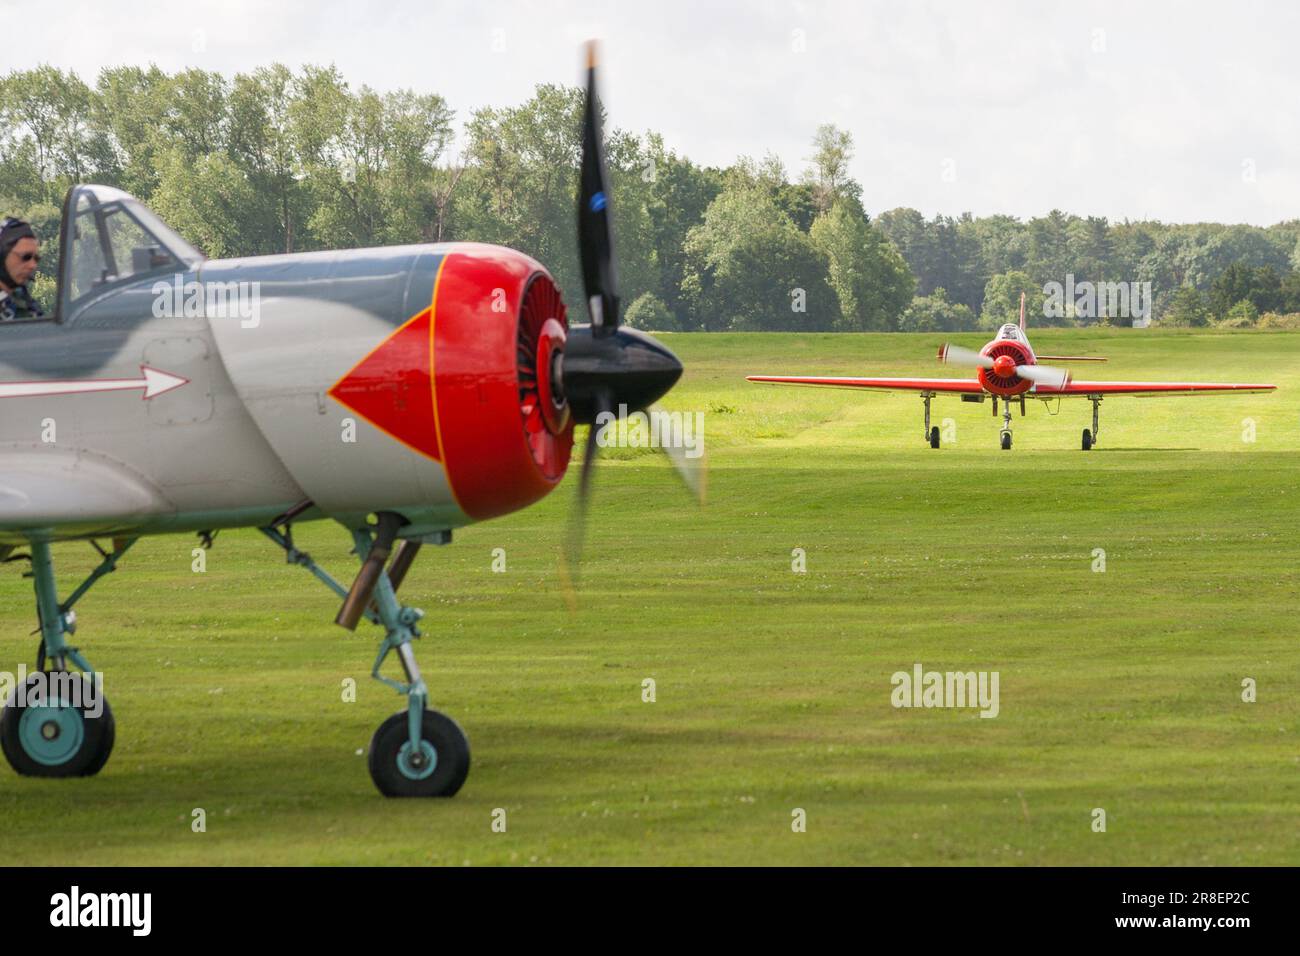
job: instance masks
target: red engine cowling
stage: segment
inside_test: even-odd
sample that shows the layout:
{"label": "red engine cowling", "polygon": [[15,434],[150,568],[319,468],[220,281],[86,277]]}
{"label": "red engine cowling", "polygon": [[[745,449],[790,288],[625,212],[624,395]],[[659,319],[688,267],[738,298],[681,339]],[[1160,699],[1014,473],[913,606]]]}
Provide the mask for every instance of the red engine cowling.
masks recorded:
{"label": "red engine cowling", "polygon": [[996,362],[1004,357],[1011,360],[1011,369],[1004,372],[998,369],[978,369],[979,382],[994,395],[1011,396],[1023,393],[1032,387],[1032,383],[1019,377],[1014,371],[1014,366],[1032,364],[1032,359],[1027,349],[1019,343],[1005,340],[1000,340],[982,350],[982,354],[992,359]]}
{"label": "red engine cowling", "polygon": [[440,454],[455,500],[464,513],[477,521],[513,512],[544,497],[564,476],[573,446],[573,423],[556,372],[567,334],[567,313],[560,292],[544,268],[528,256],[500,247],[458,243],[450,248],[440,265],[434,287],[431,320],[433,396]]}

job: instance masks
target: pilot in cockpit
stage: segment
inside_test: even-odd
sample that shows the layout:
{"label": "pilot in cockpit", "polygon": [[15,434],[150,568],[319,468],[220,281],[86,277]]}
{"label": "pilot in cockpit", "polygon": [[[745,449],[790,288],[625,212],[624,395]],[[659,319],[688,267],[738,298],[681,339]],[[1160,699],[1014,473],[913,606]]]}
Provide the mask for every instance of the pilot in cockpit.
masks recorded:
{"label": "pilot in cockpit", "polygon": [[30,223],[11,217],[0,223],[0,322],[43,317],[44,312],[29,290],[28,285],[36,271],[40,260],[39,241]]}

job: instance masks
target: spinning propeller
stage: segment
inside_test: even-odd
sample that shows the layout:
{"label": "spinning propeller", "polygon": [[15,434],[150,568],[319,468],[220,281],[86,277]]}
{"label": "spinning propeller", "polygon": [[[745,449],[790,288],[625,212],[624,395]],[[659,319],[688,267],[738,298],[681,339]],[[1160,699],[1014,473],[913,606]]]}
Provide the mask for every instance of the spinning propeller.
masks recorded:
{"label": "spinning propeller", "polygon": [[939,349],[938,358],[941,363],[964,367],[978,367],[992,372],[1002,378],[1008,378],[1013,375],[1036,384],[1056,389],[1064,388],[1072,380],[1069,371],[1036,364],[1032,365],[1017,364],[1011,356],[1003,355],[995,359],[975,351],[958,346],[946,344]]}
{"label": "spinning propeller", "polygon": [[[593,40],[587,46],[587,82],[577,214],[580,259],[591,324],[571,327],[557,369],[553,369],[576,423],[590,425],[580,474],[577,506],[572,516],[562,570],[569,577],[569,566],[576,569],[581,553],[597,449],[597,417],[608,412],[619,418],[649,408],[677,382],[683,366],[671,351],[644,333],[621,325],[608,174],[605,161],[596,81],[597,47]],[[690,491],[702,502],[706,486],[702,459],[688,459],[680,449],[661,447]]]}

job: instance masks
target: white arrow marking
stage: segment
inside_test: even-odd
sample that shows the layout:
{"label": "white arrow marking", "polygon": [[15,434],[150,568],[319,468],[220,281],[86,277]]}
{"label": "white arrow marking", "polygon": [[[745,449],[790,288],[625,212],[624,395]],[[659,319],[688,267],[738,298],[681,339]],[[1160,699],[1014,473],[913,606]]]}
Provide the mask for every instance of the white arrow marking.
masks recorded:
{"label": "white arrow marking", "polygon": [[124,390],[143,389],[142,399],[147,400],[187,384],[188,379],[167,373],[141,364],[142,377],[137,379],[112,379],[49,381],[0,383],[0,398],[33,397]]}

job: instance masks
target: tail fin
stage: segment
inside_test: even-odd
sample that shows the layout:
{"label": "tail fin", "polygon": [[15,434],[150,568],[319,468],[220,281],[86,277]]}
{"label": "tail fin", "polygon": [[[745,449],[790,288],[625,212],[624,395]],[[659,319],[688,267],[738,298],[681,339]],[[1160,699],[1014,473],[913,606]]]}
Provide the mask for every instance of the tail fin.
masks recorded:
{"label": "tail fin", "polygon": [[1019,327],[1024,332],[1026,325],[1025,296],[1026,294],[1022,291],[1020,299],[1020,304]]}

